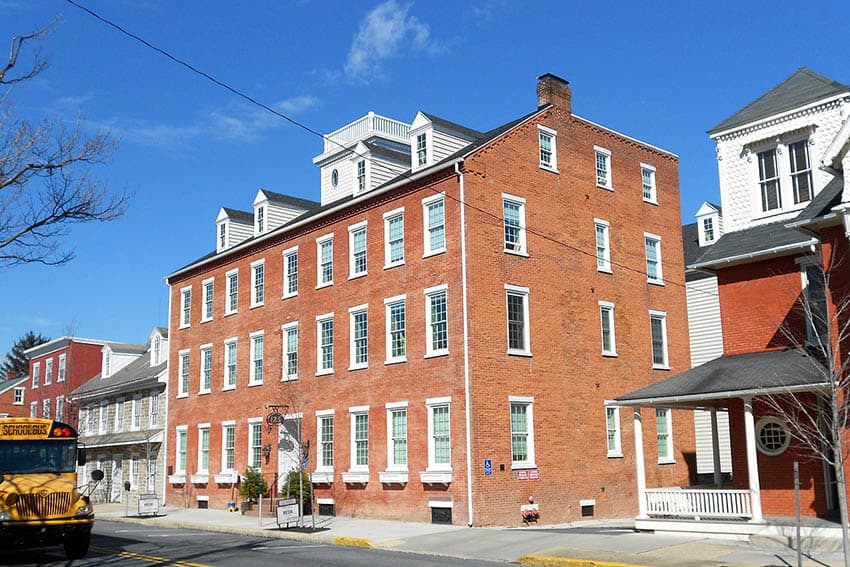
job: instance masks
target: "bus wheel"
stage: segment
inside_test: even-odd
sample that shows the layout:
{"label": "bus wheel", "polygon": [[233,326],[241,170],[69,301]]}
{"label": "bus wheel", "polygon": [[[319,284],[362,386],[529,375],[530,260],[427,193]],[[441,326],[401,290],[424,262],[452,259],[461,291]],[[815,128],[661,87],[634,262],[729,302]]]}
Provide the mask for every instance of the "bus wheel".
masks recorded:
{"label": "bus wheel", "polygon": [[66,538],[64,542],[64,549],[68,560],[79,559],[83,558],[86,555],[89,548],[91,536],[90,533],[85,533],[73,538]]}

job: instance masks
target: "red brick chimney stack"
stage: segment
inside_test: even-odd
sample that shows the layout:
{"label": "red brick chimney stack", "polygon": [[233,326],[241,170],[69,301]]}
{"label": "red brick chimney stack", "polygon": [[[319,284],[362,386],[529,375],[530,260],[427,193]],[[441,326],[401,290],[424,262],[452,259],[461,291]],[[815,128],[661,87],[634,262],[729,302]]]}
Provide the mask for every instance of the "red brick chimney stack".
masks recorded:
{"label": "red brick chimney stack", "polygon": [[550,73],[539,76],[537,86],[538,108],[551,104],[556,107],[569,113],[571,112],[571,92],[568,81]]}

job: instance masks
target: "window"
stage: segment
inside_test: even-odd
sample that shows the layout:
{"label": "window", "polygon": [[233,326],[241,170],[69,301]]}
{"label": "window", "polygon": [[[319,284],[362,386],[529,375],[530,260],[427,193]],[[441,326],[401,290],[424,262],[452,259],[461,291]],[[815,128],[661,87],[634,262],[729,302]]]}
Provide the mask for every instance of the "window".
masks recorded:
{"label": "window", "polygon": [[212,355],[212,344],[207,344],[200,347],[200,356],[201,360],[200,369],[200,382],[199,393],[209,393],[211,390]]}
{"label": "window", "polygon": [[317,239],[318,257],[318,263],[317,288],[333,284],[333,234]]}
{"label": "window", "polygon": [[210,321],[213,317],[214,282],[214,279],[208,279],[203,281],[202,285],[204,302],[203,304],[202,321]]}
{"label": "window", "polygon": [[776,417],[768,416],[760,419],[756,425],[756,433],[757,447],[761,453],[770,456],[776,456],[782,454],[788,447],[790,443],[791,437],[785,423]]}
{"label": "window", "polygon": [[451,398],[436,398],[425,400],[428,411],[428,470],[451,470],[450,406]]}
{"label": "window", "polygon": [[116,401],[115,409],[114,424],[114,430],[117,432],[121,432],[124,427],[125,402],[122,398]]}
{"label": "window", "polygon": [[58,372],[57,377],[57,382],[65,382],[66,366],[66,354],[59,354]]}
{"label": "window", "polygon": [[337,187],[338,186],[339,178],[339,173],[337,169],[334,169],[331,174],[331,183],[333,187]]}
{"label": "window", "polygon": [[427,136],[425,132],[416,136],[417,165],[420,166],[426,165],[427,161]]}
{"label": "window", "polygon": [[367,271],[366,230],[366,223],[365,221],[349,227],[349,248],[350,252],[349,261],[349,278],[352,278],[366,275]]}
{"label": "window", "polygon": [[139,457],[135,455],[131,457],[130,463],[129,480],[131,484],[132,489],[138,490],[139,486],[139,464],[140,462]]}
{"label": "window", "polygon": [[154,457],[150,457],[147,462],[147,491],[152,492],[156,490],[157,463],[157,459]]}
{"label": "window", "polygon": [[226,234],[227,224],[223,223],[219,225],[219,247],[218,245],[219,250],[226,248]]}
{"label": "window", "polygon": [[404,241],[404,209],[400,208],[383,214],[384,222],[384,234],[385,268],[401,265],[405,264]]}
{"label": "window", "polygon": [[368,365],[368,318],[367,305],[363,304],[349,309],[350,321],[350,366],[349,370],[366,368]]}
{"label": "window", "polygon": [[606,220],[594,219],[596,248],[597,270],[603,272],[611,273],[612,269],[610,245],[610,239],[609,224]]}
{"label": "window", "polygon": [[249,446],[248,467],[260,471],[262,464],[262,418],[253,418],[248,420],[249,434]]}
{"label": "window", "polygon": [[556,131],[550,129],[542,126],[538,125],[539,143],[539,163],[540,167],[548,170],[557,171],[556,145]]}
{"label": "window", "polygon": [[19,387],[14,389],[14,394],[13,405],[23,405],[24,403],[25,392],[25,388]]}
{"label": "window", "polygon": [[316,413],[318,422],[317,423],[319,452],[317,466],[317,471],[332,471],[334,464],[334,452],[333,448],[334,438],[334,410],[325,410]]}
{"label": "window", "polygon": [[283,251],[283,261],[284,279],[283,286],[284,290],[283,297],[286,298],[298,295],[298,246]]}
{"label": "window", "polygon": [[611,153],[609,150],[595,146],[596,180],[596,186],[607,189],[612,190],[611,167]]}
{"label": "window", "polygon": [[622,457],[621,435],[620,428],[620,422],[619,407],[608,406],[606,409],[607,454],[608,457]]}
{"label": "window", "polygon": [[175,474],[186,474],[187,454],[187,426],[178,426],[176,433],[177,440],[176,445],[176,453]]}
{"label": "window", "polygon": [[675,463],[673,449],[672,426],[672,413],[670,409],[664,408],[658,408],[656,411],[657,447],[658,445],[658,464]]}
{"label": "window", "polygon": [[528,302],[529,288],[505,284],[507,311],[508,354],[530,355],[529,309]]}
{"label": "window", "polygon": [[821,266],[817,264],[804,263],[802,267],[803,289],[802,302],[807,324],[807,343],[822,349],[828,344],[829,331],[828,326],[829,318],[827,305],[825,276]]}
{"label": "window", "polygon": [[[42,418],[46,419],[50,419],[51,402],[52,401],[48,398],[42,400]],[[101,410],[103,418],[105,406],[104,405]]]}
{"label": "window", "polygon": [[40,380],[40,362],[33,363],[32,380],[32,388],[38,388]]}
{"label": "window", "polygon": [[264,362],[263,358],[264,344],[264,331],[257,331],[249,335],[250,339],[250,351],[251,363],[249,381],[249,386],[257,385],[263,383],[263,372]]}
{"label": "window", "polygon": [[[133,430],[137,430],[141,429],[142,409],[142,399],[140,395],[136,395],[132,400],[131,417],[131,427]],[[103,413],[102,415],[102,422],[103,420]]]}
{"label": "window", "polygon": [[234,470],[235,462],[235,441],[236,431],[235,422],[222,422],[222,472],[231,472]]}
{"label": "window", "polygon": [[252,273],[252,291],[251,308],[264,305],[264,260],[260,260],[251,263]]}
{"label": "window", "polygon": [[351,419],[351,456],[350,471],[368,471],[369,459],[368,449],[369,445],[368,434],[369,433],[368,406],[349,408]]}
{"label": "window", "polygon": [[703,230],[704,238],[705,242],[713,242],[715,238],[714,231],[713,218],[706,218],[702,220],[703,226]]}
{"label": "window", "polygon": [[759,181],[761,196],[762,211],[765,212],[782,208],[780,183],[776,157],[776,148],[757,153],[759,172]]}
{"label": "window", "polygon": [[149,398],[149,427],[153,428],[159,426],[159,417],[160,397],[157,393],[152,393]]}
{"label": "window", "polygon": [[616,347],[614,311],[614,304],[606,301],[599,301],[601,329],[602,351],[602,356],[617,356]]}
{"label": "window", "polygon": [[407,402],[391,403],[386,404],[387,414],[387,431],[389,431],[387,449],[387,470],[407,470],[408,466],[408,443],[407,420]]}
{"label": "window", "polygon": [[65,417],[64,413],[65,405],[65,400],[64,396],[58,396],[56,399],[56,411],[55,416],[58,421],[63,421]]}
{"label": "window", "polygon": [[657,203],[656,181],[655,180],[656,169],[652,166],[645,164],[641,164],[642,188],[643,200],[650,203]]}
{"label": "window", "polygon": [[665,369],[669,369],[667,342],[666,319],[666,313],[658,311],[650,311],[652,354],[653,368]]}
{"label": "window", "polygon": [[[105,401],[100,403],[99,409],[98,428],[98,432],[101,434],[107,433],[109,429],[108,426],[108,407]],[[45,411],[49,414],[49,405],[45,405]]]}
{"label": "window", "polygon": [[37,418],[38,416],[38,402],[34,401],[30,403],[30,408],[29,417],[33,418]]}
{"label": "window", "polygon": [[384,300],[386,308],[386,325],[387,331],[386,342],[386,364],[406,361],[406,295],[391,297]]}
{"label": "window", "polygon": [[422,200],[423,208],[424,232],[424,252],[423,256],[427,256],[440,253],[446,251],[444,194],[440,194]]}
{"label": "window", "polygon": [[644,233],[646,257],[646,261],[647,279],[649,283],[659,284],[663,284],[662,258],[661,255],[661,236]]}
{"label": "window", "polygon": [[256,215],[256,225],[258,234],[263,234],[265,226],[265,222],[264,207],[261,206],[257,208]]}
{"label": "window", "polygon": [[189,351],[180,351],[178,354],[180,362],[180,376],[178,382],[177,397],[184,397],[188,395],[189,385]]}
{"label": "window", "polygon": [[361,160],[357,162],[357,181],[358,191],[364,191],[366,188],[366,164],[365,160]]}
{"label": "window", "polygon": [[334,341],[333,313],[317,316],[317,341],[318,349],[317,358],[318,362],[317,375],[333,373],[334,359],[333,345]]}
{"label": "window", "polygon": [[234,270],[226,272],[227,290],[227,302],[225,311],[225,315],[236,313],[238,309],[238,270]]}
{"label": "window", "polygon": [[295,322],[282,325],[283,347],[283,373],[282,380],[294,380],[298,378],[298,322]]}
{"label": "window", "polygon": [[795,205],[811,200],[812,194],[811,169],[810,166],[807,140],[804,140],[788,145],[788,151],[790,162],[790,169],[794,203]]}
{"label": "window", "polygon": [[111,354],[112,354],[110,349],[105,349],[103,353],[103,376],[107,377],[111,375]]}
{"label": "window", "polygon": [[224,351],[225,355],[224,368],[223,389],[232,389],[236,387],[237,367],[237,338],[233,337],[224,341]]}
{"label": "window", "polygon": [[52,384],[53,372],[53,359],[51,358],[46,361],[44,386]]}
{"label": "window", "polygon": [[157,334],[153,337],[152,360],[152,365],[158,365],[162,360],[161,355],[162,339],[161,335]]}
{"label": "window", "polygon": [[512,468],[536,468],[534,449],[533,420],[533,397],[514,397],[509,397],[510,409],[512,460]]}
{"label": "window", "polygon": [[207,474],[209,470],[209,449],[210,433],[209,424],[198,424],[198,466],[197,473]]}
{"label": "window", "polygon": [[180,328],[182,328],[190,326],[191,310],[191,286],[181,289],[181,311]]}
{"label": "window", "polygon": [[509,252],[523,254],[527,254],[526,240],[525,209],[525,199],[504,194],[502,194],[503,206],[504,240],[504,248],[505,252]]}
{"label": "window", "polygon": [[447,284],[424,289],[425,299],[426,341],[426,357],[443,355],[448,354],[447,309]]}

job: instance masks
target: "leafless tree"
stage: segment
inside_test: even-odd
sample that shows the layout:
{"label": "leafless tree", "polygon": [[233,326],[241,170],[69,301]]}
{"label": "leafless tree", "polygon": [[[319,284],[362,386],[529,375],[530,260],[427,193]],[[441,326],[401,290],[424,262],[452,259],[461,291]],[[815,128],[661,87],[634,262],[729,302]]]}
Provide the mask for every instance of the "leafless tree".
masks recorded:
{"label": "leafless tree", "polygon": [[[91,167],[109,162],[117,144],[106,131],[88,135],[83,132],[79,120],[70,127],[59,119],[47,118],[37,125],[17,118],[8,99],[15,85],[34,78],[46,69],[48,61],[40,52],[39,43],[50,33],[51,25],[30,34],[12,38],[8,61],[0,69],[0,122],[0,269],[28,263],[52,265],[64,264],[74,258],[74,250],[65,242],[71,224],[114,220],[124,213],[129,197],[125,192],[110,193],[103,182],[92,175]],[[28,63],[21,63],[18,58],[28,53]]]}

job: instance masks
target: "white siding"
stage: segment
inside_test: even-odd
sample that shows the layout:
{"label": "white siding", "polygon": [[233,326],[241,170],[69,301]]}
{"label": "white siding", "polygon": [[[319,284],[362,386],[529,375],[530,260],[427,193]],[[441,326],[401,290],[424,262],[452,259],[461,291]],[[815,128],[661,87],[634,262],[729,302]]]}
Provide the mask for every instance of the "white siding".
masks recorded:
{"label": "white siding", "polygon": [[717,280],[715,276],[686,283],[686,290],[688,321],[690,340],[691,362],[692,367],[698,366],[723,354],[722,332]]}
{"label": "white siding", "polygon": [[[344,197],[352,194],[356,185],[356,171],[353,160],[351,161],[351,152],[347,152],[340,155],[340,160],[321,165],[321,204],[324,205]],[[337,187],[333,187],[331,182],[332,170],[338,169],[339,181]]]}
{"label": "white siding", "polygon": [[[433,132],[433,159],[432,163],[436,163],[448,156],[456,152],[470,143],[470,141],[456,137],[444,132],[435,129]],[[415,147],[411,150],[415,153]]]}
{"label": "white siding", "polygon": [[253,225],[241,224],[229,220],[227,234],[228,232],[228,240],[227,247],[229,248],[238,244],[252,237],[254,233]]}
{"label": "white siding", "polygon": [[404,172],[407,168],[396,163],[372,157],[371,170],[371,177],[369,186],[370,190],[386,182]]}
{"label": "white siding", "polygon": [[[693,413],[697,448],[697,474],[713,474],[713,461],[711,423],[710,412],[698,410]],[[718,410],[717,415],[720,452],[721,472],[732,473],[731,448],[729,436],[729,429],[728,412]]]}
{"label": "white siding", "polygon": [[288,222],[307,211],[304,209],[292,207],[282,204],[269,203],[266,205],[267,209],[267,216],[268,230],[270,231]]}

